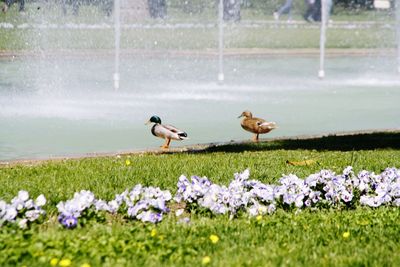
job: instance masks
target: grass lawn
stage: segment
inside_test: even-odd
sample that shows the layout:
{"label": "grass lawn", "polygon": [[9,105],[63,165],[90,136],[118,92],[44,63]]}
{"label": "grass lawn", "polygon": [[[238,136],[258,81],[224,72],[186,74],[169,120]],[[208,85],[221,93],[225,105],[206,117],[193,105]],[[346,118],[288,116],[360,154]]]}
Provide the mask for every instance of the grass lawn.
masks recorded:
{"label": "grass lawn", "polygon": [[[74,192],[84,189],[93,191],[98,198],[111,199],[117,194],[139,183],[149,186],[157,186],[175,193],[177,180],[180,174],[206,176],[216,183],[227,185],[233,178],[233,173],[249,168],[251,173],[250,178],[259,180],[265,183],[275,183],[284,174],[293,173],[303,178],[322,169],[331,169],[339,174],[348,165],[353,166],[356,173],[364,169],[378,173],[387,167],[400,167],[400,133],[386,133],[341,137],[328,137],[320,139],[283,141],[215,147],[199,153],[193,153],[124,155],[120,157],[108,157],[65,160],[29,165],[16,164],[0,167],[0,199],[8,201],[20,190],[27,190],[35,197],[42,193],[49,200],[45,207],[48,214],[43,224],[37,224],[24,231],[9,226],[0,228],[0,266],[50,266],[51,259],[69,259],[73,263],[69,266],[80,266],[85,263],[96,266],[189,266],[205,264],[211,266],[400,266],[400,227],[399,223],[400,209],[394,207],[343,209],[305,210],[301,212],[280,210],[259,220],[242,215],[232,220],[225,216],[215,216],[208,213],[194,212],[187,214],[192,219],[189,224],[178,224],[175,215],[171,212],[160,224],[152,225],[130,220],[121,216],[108,216],[104,222],[89,221],[85,226],[72,230],[67,230],[58,225],[56,203],[72,198]],[[316,160],[315,164],[304,166],[291,166],[286,161],[301,161],[308,159]],[[212,243],[209,237],[213,234],[219,236],[219,243]],[[126,159],[131,161],[130,165],[125,164]]]}
{"label": "grass lawn", "polygon": [[[319,24],[306,24],[298,26],[284,23],[275,26],[264,22],[273,20],[272,14],[265,12],[266,6],[258,9],[243,9],[241,23],[228,23],[225,29],[225,48],[281,48],[285,49],[312,48],[319,48]],[[114,34],[113,29],[75,29],[5,28],[0,27],[0,50],[30,50],[63,49],[114,49]],[[387,27],[387,23],[394,23],[393,14],[374,11],[366,11],[352,12],[338,9],[332,16],[333,23],[347,21],[356,23],[368,21],[378,22],[378,24],[366,27],[347,28],[339,27],[330,27],[327,32],[327,48],[379,48],[396,48],[395,28]],[[122,29],[121,38],[121,48],[126,49],[145,49],[149,51],[153,49],[194,50],[218,49],[218,27],[209,27],[153,28],[138,28]],[[78,16],[69,15],[61,16],[61,7],[47,6],[41,3],[41,8],[37,9],[38,3],[27,4],[27,10],[25,15],[18,14],[17,5],[13,5],[9,12],[5,14],[0,14],[0,23],[10,23],[16,26],[25,24],[48,25],[54,24],[58,25],[73,24],[77,25],[90,24],[102,24],[113,25],[112,17],[107,17],[99,10],[94,7],[82,6]],[[133,21],[127,23],[141,23],[146,25],[185,24],[194,24],[198,23],[216,25],[217,17],[214,9],[207,9],[202,13],[189,15],[172,6],[169,10],[169,17],[164,21],[146,19],[138,22]],[[301,15],[303,7],[296,7],[293,19],[300,21],[304,21]],[[260,23],[258,27],[251,26],[252,22]]]}
{"label": "grass lawn", "polygon": [[[114,34],[112,29],[48,29],[44,30],[32,29],[0,29],[0,50],[9,51],[28,50],[39,51],[43,50],[84,49],[114,49]],[[218,30],[214,28],[174,29],[161,29],[157,28],[147,29],[124,29],[121,38],[121,49],[144,49],[148,51],[157,50],[191,50],[195,51],[216,50],[218,46]],[[267,27],[251,28],[231,26],[225,29],[225,49],[232,49],[238,48],[297,49],[308,48],[319,49],[319,28],[273,28]],[[377,49],[396,48],[395,32],[391,29],[383,29],[378,27],[359,29],[328,29],[326,48],[345,49]]]}

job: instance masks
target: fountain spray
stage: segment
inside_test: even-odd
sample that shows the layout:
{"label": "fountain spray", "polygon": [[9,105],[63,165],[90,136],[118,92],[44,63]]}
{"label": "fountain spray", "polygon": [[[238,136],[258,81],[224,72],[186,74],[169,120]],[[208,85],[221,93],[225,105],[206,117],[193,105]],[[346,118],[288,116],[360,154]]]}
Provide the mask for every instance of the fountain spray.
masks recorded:
{"label": "fountain spray", "polygon": [[114,0],[114,21],[115,41],[115,69],[113,77],[114,85],[114,89],[118,91],[120,84],[119,64],[120,48],[120,38],[121,34],[120,25],[120,0]]}
{"label": "fountain spray", "polygon": [[328,18],[328,5],[327,0],[321,0],[321,18],[320,39],[320,68],[318,73],[318,77],[322,80],[325,76],[324,64],[325,58],[325,52],[326,34],[326,30]]}
{"label": "fountain spray", "polygon": [[397,70],[399,74],[400,72],[400,1],[398,0],[396,2],[395,0],[396,16],[396,28],[397,46]]}
{"label": "fountain spray", "polygon": [[223,53],[224,37],[224,33],[223,26],[224,28],[223,13],[223,0],[219,0],[218,13],[219,36],[219,52],[218,50],[219,58],[219,67],[218,80],[219,82],[223,82],[224,81],[223,62]]}

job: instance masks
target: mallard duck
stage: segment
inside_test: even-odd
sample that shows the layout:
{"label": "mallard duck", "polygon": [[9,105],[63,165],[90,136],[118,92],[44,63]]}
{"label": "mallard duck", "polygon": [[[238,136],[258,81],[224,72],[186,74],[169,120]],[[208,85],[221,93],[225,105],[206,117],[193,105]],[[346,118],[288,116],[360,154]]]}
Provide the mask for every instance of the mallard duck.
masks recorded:
{"label": "mallard duck", "polygon": [[255,118],[250,111],[243,111],[241,115],[238,118],[244,117],[243,118],[241,122],[241,125],[244,130],[254,133],[253,141],[258,142],[259,138],[259,134],[262,134],[267,133],[276,128],[277,128],[277,126],[275,122],[268,122],[263,119],[259,118]]}
{"label": "mallard duck", "polygon": [[151,129],[151,133],[155,136],[157,137],[164,138],[166,141],[164,145],[160,147],[167,150],[172,139],[175,140],[183,140],[188,139],[187,134],[186,132],[182,131],[171,125],[165,125],[161,124],[161,120],[158,116],[154,115],[149,120],[146,124],[154,123],[154,124]]}

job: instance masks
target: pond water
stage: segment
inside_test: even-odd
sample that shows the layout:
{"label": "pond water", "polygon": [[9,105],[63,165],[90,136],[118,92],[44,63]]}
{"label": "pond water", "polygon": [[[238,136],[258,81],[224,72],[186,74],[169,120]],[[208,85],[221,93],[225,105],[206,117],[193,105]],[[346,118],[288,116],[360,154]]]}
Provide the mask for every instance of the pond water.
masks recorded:
{"label": "pond water", "polygon": [[164,141],[151,135],[149,126],[144,125],[151,115],[158,114],[163,122],[177,126],[188,133],[190,139],[182,142],[172,142],[172,146],[246,139],[251,138],[251,134],[241,129],[238,116],[245,109],[251,110],[254,115],[277,122],[279,128],[262,137],[276,137],[358,130],[394,128],[400,128],[400,77],[395,71],[396,59],[392,57],[340,56],[329,58],[326,63],[326,78],[322,80],[317,79],[318,57],[285,56],[281,57],[264,56],[256,57],[226,57],[225,62],[225,84],[216,83],[218,64],[216,58],[203,56],[167,56],[159,58],[151,56],[122,56],[120,65],[121,87],[117,91],[113,89],[112,75],[114,66],[113,57],[105,55],[79,56],[39,58],[35,57],[0,58],[0,160],[6,160],[82,154],[93,152],[111,152],[154,148],[162,145]]}

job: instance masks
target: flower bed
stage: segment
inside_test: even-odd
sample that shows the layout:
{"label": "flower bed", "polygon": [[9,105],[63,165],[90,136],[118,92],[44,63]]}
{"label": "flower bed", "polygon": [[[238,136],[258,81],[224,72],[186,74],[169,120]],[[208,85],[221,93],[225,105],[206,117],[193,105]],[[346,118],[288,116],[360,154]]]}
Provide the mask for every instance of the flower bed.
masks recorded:
{"label": "flower bed", "polygon": [[38,220],[45,215],[45,211],[41,208],[46,204],[46,198],[42,195],[38,196],[35,200],[31,199],[28,192],[22,190],[19,191],[17,196],[12,199],[10,203],[0,200],[0,226],[7,224],[11,224],[16,223],[20,228],[24,229],[28,227],[30,223],[34,222]]}
{"label": "flower bed", "polygon": [[[164,215],[170,211],[169,206],[173,203],[181,203],[183,208],[176,210],[175,215],[180,218],[185,211],[196,212],[200,210],[206,210],[214,214],[229,214],[232,219],[240,213],[244,213],[253,216],[271,214],[278,209],[290,210],[336,208],[355,208],[360,205],[376,208],[383,205],[400,207],[400,170],[393,168],[388,168],[379,174],[363,170],[356,175],[350,166],[343,170],[342,174],[336,174],[329,170],[322,170],[303,179],[292,174],[281,177],[277,184],[265,184],[256,180],[251,180],[249,169],[241,173],[236,173],[234,178],[228,186],[215,184],[206,177],[193,176],[189,179],[182,175],[178,180],[176,193],[173,198],[169,191],[154,187],[144,187],[140,184],[115,196],[115,198],[109,201],[97,199],[92,192],[83,190],[74,194],[74,198],[59,203],[57,207],[59,214],[58,219],[61,225],[71,229],[79,225],[79,220],[97,218],[99,213],[123,214],[129,218],[144,222],[157,223],[162,221]],[[45,196],[41,195],[34,201],[29,198],[28,192],[22,190],[9,204],[4,201],[0,201],[0,225],[16,224],[21,228],[26,228],[32,222],[44,217],[45,212],[42,208],[46,202]],[[188,217],[184,217],[182,221],[188,221]]]}

